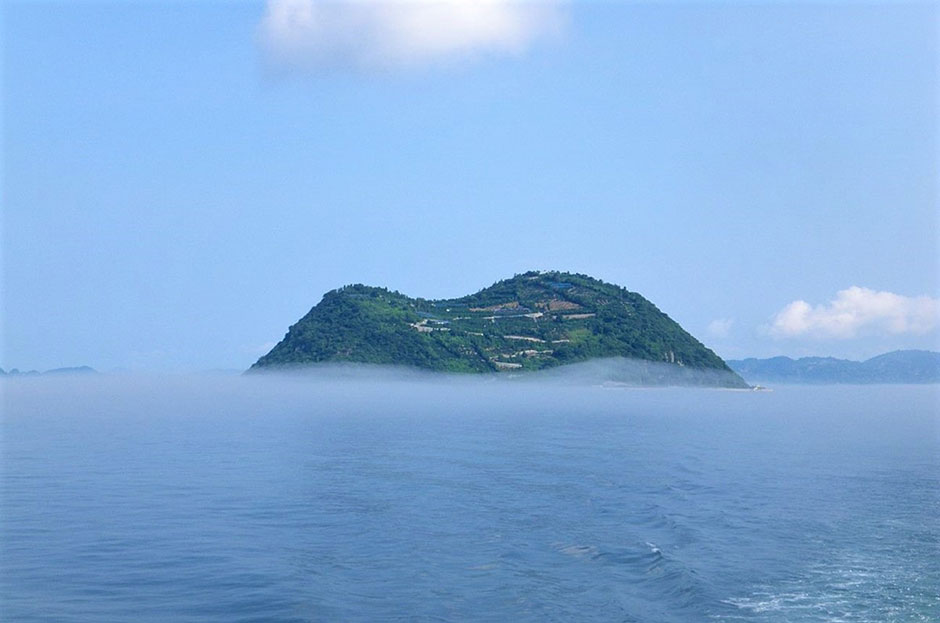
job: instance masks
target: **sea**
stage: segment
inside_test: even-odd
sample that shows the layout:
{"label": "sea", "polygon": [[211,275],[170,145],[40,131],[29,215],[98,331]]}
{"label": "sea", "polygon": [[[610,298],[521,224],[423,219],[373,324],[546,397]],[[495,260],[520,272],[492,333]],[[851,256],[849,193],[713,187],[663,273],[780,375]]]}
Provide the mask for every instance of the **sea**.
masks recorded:
{"label": "sea", "polygon": [[693,622],[940,622],[940,386],[778,386],[769,391],[632,387],[609,382],[439,377],[386,370],[317,371],[304,374],[231,376],[207,375],[44,377],[6,379],[0,385],[0,620],[12,622],[116,622],[501,621]]}

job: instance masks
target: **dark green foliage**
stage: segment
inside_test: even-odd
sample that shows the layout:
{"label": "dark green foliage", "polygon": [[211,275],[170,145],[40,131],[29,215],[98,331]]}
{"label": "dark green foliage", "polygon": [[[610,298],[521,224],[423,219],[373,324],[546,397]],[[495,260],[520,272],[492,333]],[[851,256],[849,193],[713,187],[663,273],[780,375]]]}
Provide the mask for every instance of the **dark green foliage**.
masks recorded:
{"label": "dark green foliage", "polygon": [[731,371],[721,359],[640,295],[580,274],[529,272],[497,283],[470,296],[448,300],[413,299],[386,289],[353,284],[327,293],[321,302],[288,331],[284,339],[251,368],[327,362],[352,362],[405,365],[441,371],[470,372],[521,369],[539,369],[596,358],[623,357],[668,363],[692,369]]}

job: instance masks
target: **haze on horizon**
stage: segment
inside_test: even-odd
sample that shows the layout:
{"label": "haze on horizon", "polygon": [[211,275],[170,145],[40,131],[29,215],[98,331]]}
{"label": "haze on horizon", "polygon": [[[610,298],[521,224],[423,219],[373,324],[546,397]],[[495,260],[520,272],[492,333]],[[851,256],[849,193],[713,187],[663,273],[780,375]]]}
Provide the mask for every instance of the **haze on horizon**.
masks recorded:
{"label": "haze on horizon", "polygon": [[2,8],[2,335],[0,368],[45,369],[76,365],[149,371],[247,368],[327,291],[351,282],[383,286],[417,297],[446,298],[468,294],[529,269],[582,272],[642,294],[723,358],[822,355],[861,359],[894,349],[940,349],[940,54],[938,5],[708,2],[683,4],[467,1],[368,3],[270,0],[266,3],[5,3]]}

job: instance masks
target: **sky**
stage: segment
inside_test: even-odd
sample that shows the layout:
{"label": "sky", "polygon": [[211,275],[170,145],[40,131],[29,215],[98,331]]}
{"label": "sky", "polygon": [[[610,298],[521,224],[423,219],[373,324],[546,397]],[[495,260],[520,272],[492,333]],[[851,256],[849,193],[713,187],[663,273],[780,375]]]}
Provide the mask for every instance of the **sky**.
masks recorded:
{"label": "sky", "polygon": [[248,368],[329,290],[352,282],[379,285],[424,298],[459,297],[526,270],[553,269],[585,273],[640,293],[724,358],[819,355],[861,359],[898,348],[940,349],[940,5],[935,3],[591,2],[338,2],[271,0],[266,3],[6,2],[2,4],[2,264],[0,368],[38,369],[87,364],[101,370],[183,371]]}

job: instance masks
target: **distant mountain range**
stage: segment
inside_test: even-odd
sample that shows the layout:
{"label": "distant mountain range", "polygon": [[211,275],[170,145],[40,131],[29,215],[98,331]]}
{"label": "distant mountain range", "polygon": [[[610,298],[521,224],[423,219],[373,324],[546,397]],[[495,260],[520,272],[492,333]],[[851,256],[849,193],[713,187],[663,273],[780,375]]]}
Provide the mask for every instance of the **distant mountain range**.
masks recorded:
{"label": "distant mountain range", "polygon": [[921,350],[906,350],[886,353],[861,362],[827,357],[807,357],[794,360],[784,356],[762,359],[728,360],[727,364],[750,383],[762,382],[800,384],[895,384],[940,383],[940,353]]}
{"label": "distant mountain range", "polygon": [[21,371],[16,368],[6,371],[0,367],[0,377],[7,376],[28,376],[51,375],[82,374],[96,374],[99,372],[88,366],[79,366],[77,367],[67,367],[48,370],[44,372],[40,372],[35,370]]}
{"label": "distant mountain range", "polygon": [[[532,271],[501,281],[474,294],[447,300],[416,299],[381,287],[350,285],[331,291],[287,332],[282,340],[252,366],[252,371],[329,362],[349,362],[406,366],[438,371],[478,373],[535,370],[603,358],[623,358],[658,364],[658,369],[670,372],[660,376],[662,384],[673,384],[684,378],[691,384],[747,388],[747,384],[716,355],[641,295],[585,275],[560,272]],[[638,384],[657,384],[655,375],[645,374]]]}

